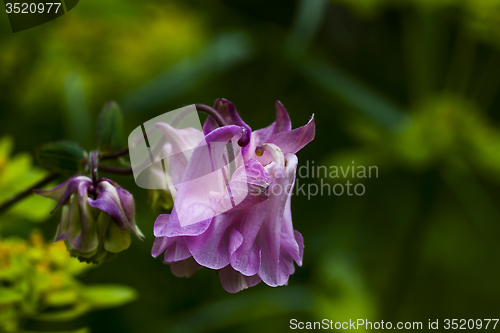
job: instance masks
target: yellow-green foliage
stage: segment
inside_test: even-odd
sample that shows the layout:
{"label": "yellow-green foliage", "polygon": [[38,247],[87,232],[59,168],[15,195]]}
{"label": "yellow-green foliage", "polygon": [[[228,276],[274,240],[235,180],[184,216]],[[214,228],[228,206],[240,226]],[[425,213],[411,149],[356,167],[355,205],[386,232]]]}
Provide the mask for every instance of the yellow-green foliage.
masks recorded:
{"label": "yellow-green foliage", "polygon": [[85,286],[76,277],[92,266],[81,263],[76,259],[69,256],[63,242],[46,243],[40,233],[36,231],[31,234],[29,241],[16,238],[0,238],[0,331],[15,332],[19,330],[21,321],[25,319],[48,320],[70,320],[94,309],[118,306],[129,302],[135,299],[135,291],[127,287],[119,286]]}

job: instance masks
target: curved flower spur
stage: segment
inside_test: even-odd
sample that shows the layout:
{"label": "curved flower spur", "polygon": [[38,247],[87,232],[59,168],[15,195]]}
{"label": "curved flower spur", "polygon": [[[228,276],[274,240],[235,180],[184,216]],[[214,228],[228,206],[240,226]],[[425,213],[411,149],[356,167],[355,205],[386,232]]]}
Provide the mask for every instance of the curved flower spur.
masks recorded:
{"label": "curved flower spur", "polygon": [[[270,286],[285,285],[294,270],[293,260],[301,266],[303,253],[303,239],[300,233],[293,230],[290,203],[297,165],[295,153],[314,138],[315,127],[313,118],[305,125],[292,131],[289,116],[280,102],[276,103],[276,121],[268,127],[252,132],[250,127],[244,123],[230,102],[219,98],[213,109],[203,106],[197,107],[212,114],[200,130],[196,122],[184,121],[194,115],[196,106],[180,109],[170,118],[170,123],[156,121],[128,139],[131,146],[131,158],[136,178],[144,187],[168,189],[174,199],[172,214],[162,214],[156,220],[154,230],[156,239],[152,251],[154,258],[164,252],[164,263],[169,265],[176,276],[190,276],[202,267],[218,270],[222,285],[228,292],[236,292],[263,281]],[[146,152],[134,153],[133,145],[140,146],[138,137],[142,135],[149,137],[157,132]]]}

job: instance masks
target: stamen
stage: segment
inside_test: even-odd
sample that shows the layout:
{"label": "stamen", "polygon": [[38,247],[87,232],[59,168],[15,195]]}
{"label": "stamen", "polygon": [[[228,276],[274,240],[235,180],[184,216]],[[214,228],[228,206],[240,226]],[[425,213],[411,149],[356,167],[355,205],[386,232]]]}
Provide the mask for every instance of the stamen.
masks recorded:
{"label": "stamen", "polygon": [[273,176],[282,177],[285,166],[285,160],[284,155],[282,151],[279,147],[274,144],[270,143],[264,143],[257,147],[256,146],[255,154],[258,156],[263,156],[264,151],[268,151],[271,155],[272,160],[275,162],[275,166],[272,169],[271,173]]}
{"label": "stamen", "polygon": [[258,156],[262,156],[265,151],[264,147],[262,146],[258,146],[257,148],[256,146],[255,153]]}

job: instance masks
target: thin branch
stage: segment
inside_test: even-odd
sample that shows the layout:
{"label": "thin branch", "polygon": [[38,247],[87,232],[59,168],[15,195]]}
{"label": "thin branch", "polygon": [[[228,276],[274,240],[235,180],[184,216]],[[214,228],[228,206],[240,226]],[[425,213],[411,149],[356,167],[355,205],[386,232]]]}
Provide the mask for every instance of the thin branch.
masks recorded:
{"label": "thin branch", "polygon": [[226,125],[224,121],[221,117],[219,113],[214,109],[208,106],[201,104],[195,104],[197,111],[203,112],[214,118],[214,119],[217,123],[219,127],[222,127]]}
{"label": "thin branch", "polygon": [[133,173],[132,168],[118,168],[102,164],[98,164],[98,169],[105,172],[112,173],[120,175],[132,175]]}
{"label": "thin branch", "polygon": [[129,149],[128,147],[111,154],[108,154],[101,156],[100,160],[115,159],[125,155],[129,153]]}
{"label": "thin branch", "polygon": [[0,214],[7,210],[16,203],[23,199],[27,197],[32,193],[34,189],[42,187],[46,185],[58,177],[61,174],[55,172],[50,174],[32,186],[13,196],[12,196],[6,201],[0,205]]}

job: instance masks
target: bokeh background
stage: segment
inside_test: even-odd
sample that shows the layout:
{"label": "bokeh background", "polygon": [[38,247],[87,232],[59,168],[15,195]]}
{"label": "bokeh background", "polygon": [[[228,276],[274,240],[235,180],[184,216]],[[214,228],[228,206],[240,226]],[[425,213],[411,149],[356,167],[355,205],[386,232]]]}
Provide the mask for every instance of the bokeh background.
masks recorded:
{"label": "bokeh background", "polygon": [[[50,321],[23,318],[24,330],[69,331],[88,326],[92,332],[287,332],[292,317],[300,321],[365,319],[373,321],[422,321],[426,329],[428,320],[498,318],[500,293],[499,247],[500,225],[500,112],[500,2],[496,0],[413,0],[185,1],[84,0],[68,14],[48,23],[13,35],[6,14],[0,13],[0,193],[1,200],[41,178],[46,172],[31,159],[33,149],[41,143],[65,139],[76,140],[89,151],[97,145],[95,127],[102,105],[115,99],[124,111],[127,133],[148,119],[185,105],[197,103],[212,104],[217,97],[229,98],[252,129],[264,127],[274,121],[276,99],[282,102],[290,114],[294,128],[303,125],[315,114],[317,138],[299,153],[299,166],[312,161],[319,166],[378,166],[378,179],[323,179],[326,183],[363,183],[367,190],[364,196],[295,196],[292,200],[293,225],[305,238],[304,265],[291,276],[287,287],[271,288],[263,283],[234,295],[224,291],[215,272],[204,268],[188,279],[175,278],[164,264],[150,256],[155,216],[148,203],[146,190],[139,189],[129,177],[112,176],[136,197],[137,222],[147,238],[144,244],[134,239],[131,247],[114,260],[86,270],[78,279],[84,284],[103,283],[123,285],[135,289],[135,300],[123,306]],[[60,213],[48,214],[52,203],[33,197],[0,217],[1,242],[16,236],[25,239],[37,228],[49,242],[53,238]],[[322,179],[302,178],[301,183],[320,184]]]}

